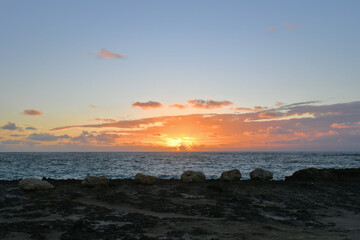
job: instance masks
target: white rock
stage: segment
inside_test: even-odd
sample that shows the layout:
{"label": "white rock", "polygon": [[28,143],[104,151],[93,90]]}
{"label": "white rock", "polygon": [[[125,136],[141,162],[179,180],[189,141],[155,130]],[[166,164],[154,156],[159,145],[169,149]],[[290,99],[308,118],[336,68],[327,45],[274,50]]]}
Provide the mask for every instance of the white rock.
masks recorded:
{"label": "white rock", "polygon": [[206,178],[204,174],[201,172],[196,172],[189,170],[187,171],[185,171],[181,176],[181,181],[184,182],[204,182]]}
{"label": "white rock", "polygon": [[250,174],[251,179],[254,180],[259,180],[264,181],[271,180],[273,177],[273,173],[269,171],[264,170],[260,168],[256,168],[258,169],[253,170]]}
{"label": "white rock", "polygon": [[226,181],[239,181],[241,177],[242,176],[240,171],[237,169],[233,169],[235,170],[225,171],[221,174],[221,180]]}
{"label": "white rock", "polygon": [[92,187],[104,185],[107,185],[109,183],[109,179],[107,177],[103,176],[98,176],[100,177],[94,176],[88,176],[83,180],[81,181],[82,185]]}
{"label": "white rock", "polygon": [[21,179],[23,180],[19,181],[19,187],[23,190],[29,191],[34,190],[46,190],[55,188],[53,185],[46,181],[43,181],[39,179],[31,178],[27,178],[25,179]]}
{"label": "white rock", "polygon": [[141,174],[142,173],[137,173],[135,177],[135,181],[136,183],[150,185],[156,182],[157,180],[157,178],[153,176]]}

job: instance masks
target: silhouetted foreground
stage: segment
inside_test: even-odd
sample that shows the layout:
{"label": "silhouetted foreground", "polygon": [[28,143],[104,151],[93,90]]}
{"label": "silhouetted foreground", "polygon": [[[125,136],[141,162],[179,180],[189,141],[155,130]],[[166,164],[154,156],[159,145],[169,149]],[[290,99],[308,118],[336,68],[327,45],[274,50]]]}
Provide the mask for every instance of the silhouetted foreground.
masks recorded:
{"label": "silhouetted foreground", "polygon": [[45,179],[56,188],[40,191],[21,191],[18,185],[19,181],[0,181],[0,239],[359,239],[360,233],[360,169],[344,170],[322,170],[306,169],[298,172],[284,181],[232,181],[208,180],[201,182],[184,183],[179,180],[158,180],[152,185],[139,184],[132,180],[126,179],[112,180],[105,185],[97,187],[84,187],[79,180],[59,180]]}

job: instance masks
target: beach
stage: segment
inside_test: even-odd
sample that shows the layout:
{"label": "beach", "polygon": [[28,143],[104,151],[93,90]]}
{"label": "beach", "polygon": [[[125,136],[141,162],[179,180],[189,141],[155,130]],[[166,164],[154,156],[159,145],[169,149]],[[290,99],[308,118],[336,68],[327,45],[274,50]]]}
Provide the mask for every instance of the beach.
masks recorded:
{"label": "beach", "polygon": [[360,234],[360,194],[359,175],[353,178],[331,180],[317,179],[288,179],[284,181],[262,181],[244,180],[232,182],[211,179],[204,182],[184,183],[177,179],[159,179],[152,185],[137,184],[133,179],[111,179],[107,185],[92,187],[84,187],[79,180],[62,180],[44,179],[56,187],[54,189],[39,191],[23,191],[18,186],[19,180],[0,181],[0,239],[357,239]]}

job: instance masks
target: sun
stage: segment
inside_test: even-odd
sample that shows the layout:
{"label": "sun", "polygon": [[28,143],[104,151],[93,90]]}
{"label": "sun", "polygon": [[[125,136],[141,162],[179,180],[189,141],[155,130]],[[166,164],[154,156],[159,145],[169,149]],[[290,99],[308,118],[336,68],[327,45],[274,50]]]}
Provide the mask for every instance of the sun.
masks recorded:
{"label": "sun", "polygon": [[193,146],[194,140],[194,138],[188,137],[175,137],[171,138],[166,138],[166,144],[168,147],[172,147],[176,148],[177,151],[191,151]]}

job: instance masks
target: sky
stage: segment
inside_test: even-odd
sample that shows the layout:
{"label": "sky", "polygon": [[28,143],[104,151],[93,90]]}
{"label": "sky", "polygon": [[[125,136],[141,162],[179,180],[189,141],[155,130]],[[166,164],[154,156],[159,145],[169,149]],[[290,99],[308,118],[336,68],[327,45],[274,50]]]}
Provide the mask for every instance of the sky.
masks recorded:
{"label": "sky", "polygon": [[0,151],[360,151],[360,24],[360,1],[259,1],[201,1],[95,1],[91,0],[67,1],[32,1],[0,0]]}

